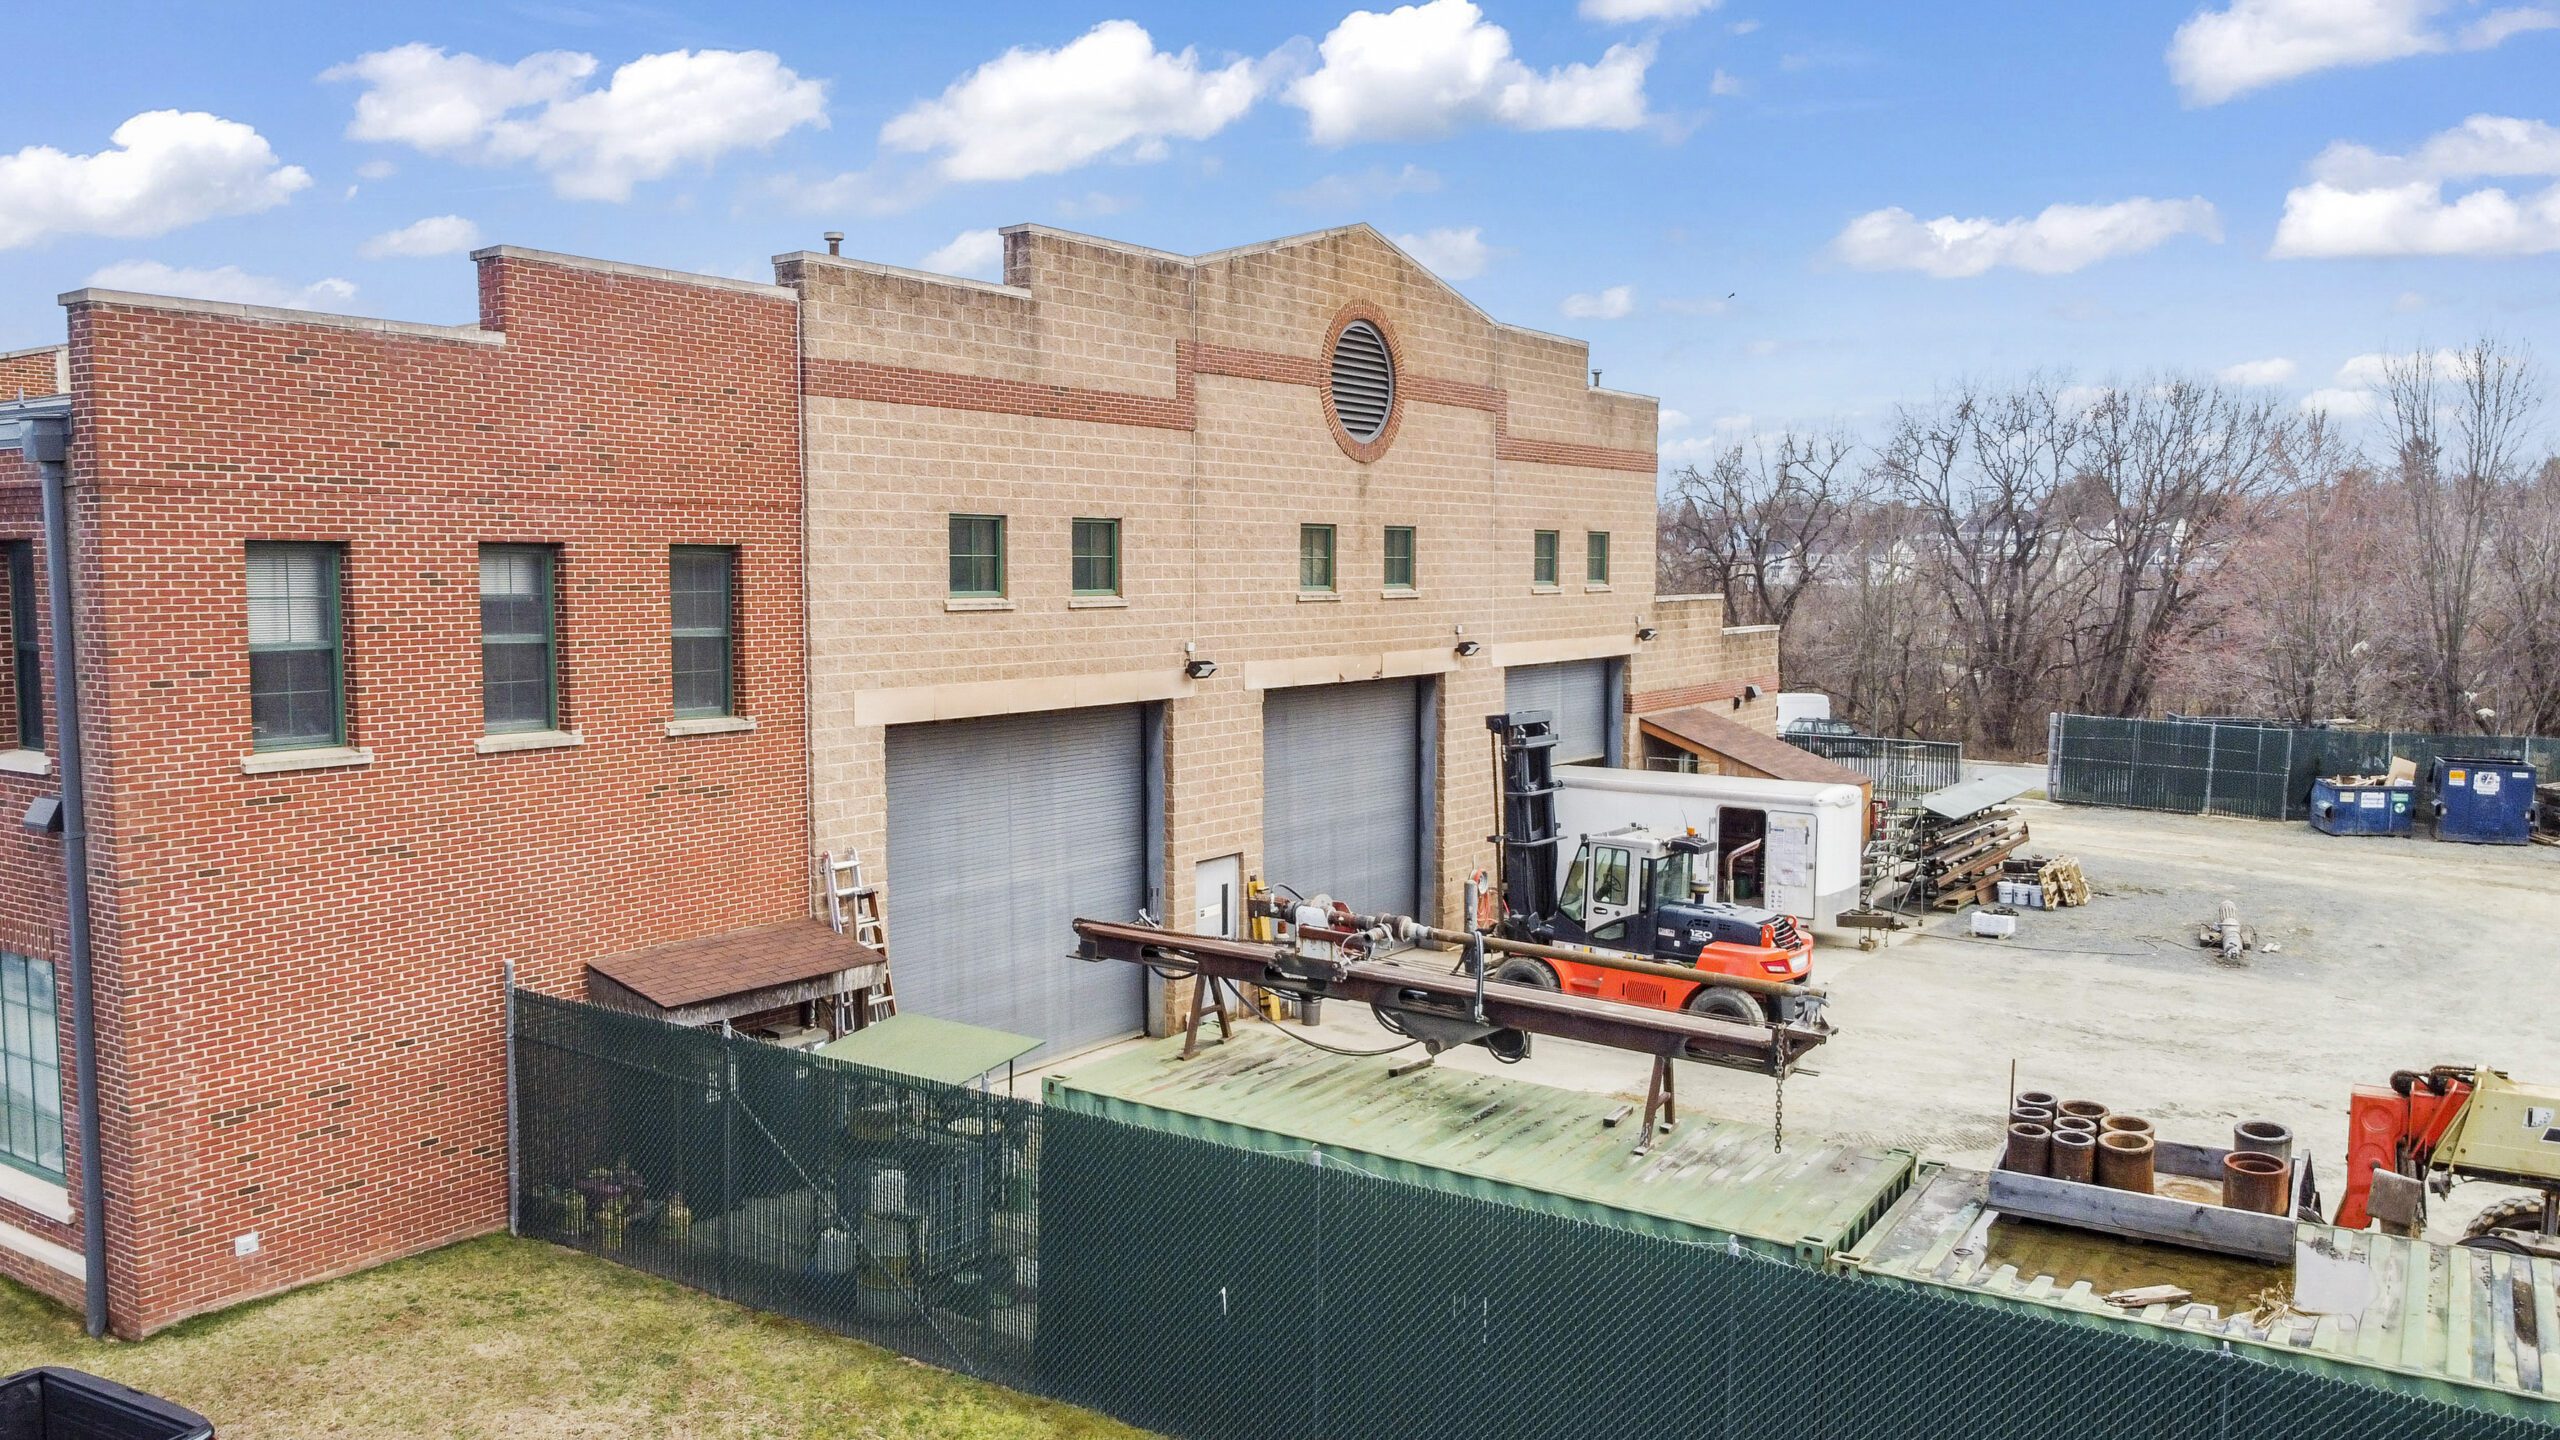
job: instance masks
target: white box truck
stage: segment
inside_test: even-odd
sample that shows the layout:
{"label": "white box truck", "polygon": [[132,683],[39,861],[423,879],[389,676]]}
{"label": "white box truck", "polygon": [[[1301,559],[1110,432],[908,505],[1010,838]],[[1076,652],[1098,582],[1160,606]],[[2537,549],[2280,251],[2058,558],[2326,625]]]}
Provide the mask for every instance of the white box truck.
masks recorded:
{"label": "white box truck", "polygon": [[1565,856],[1574,853],[1582,837],[1633,825],[1668,834],[1695,833],[1711,846],[1693,864],[1692,883],[1702,898],[1777,910],[1816,930],[1835,931],[1834,916],[1858,906],[1866,823],[1860,791],[1856,786],[1585,766],[1557,766],[1556,817]]}

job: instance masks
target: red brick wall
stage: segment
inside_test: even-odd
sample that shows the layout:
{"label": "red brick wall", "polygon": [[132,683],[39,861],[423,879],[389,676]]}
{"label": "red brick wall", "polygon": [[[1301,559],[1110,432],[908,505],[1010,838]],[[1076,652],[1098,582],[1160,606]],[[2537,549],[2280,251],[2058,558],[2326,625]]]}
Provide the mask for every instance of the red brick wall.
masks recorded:
{"label": "red brick wall", "polygon": [[40,397],[63,393],[57,366],[60,346],[0,356],[0,401],[11,401],[21,397]]}
{"label": "red brick wall", "polygon": [[[794,308],[786,299],[500,256],[481,262],[483,325],[506,330],[504,345],[96,303],[71,307],[84,666],[90,741],[113,1319],[122,1334],[503,1224],[502,962],[543,990],[572,992],[590,956],[806,912],[806,813]],[[342,544],[349,743],[373,751],[371,766],[252,776],[242,548],[258,538]],[[582,747],[481,756],[476,546],[509,541],[558,545],[563,720]],[[754,732],[669,738],[667,547],[683,542],[739,546],[738,694]],[[235,1260],[234,1237],[255,1230],[260,1253]]]}

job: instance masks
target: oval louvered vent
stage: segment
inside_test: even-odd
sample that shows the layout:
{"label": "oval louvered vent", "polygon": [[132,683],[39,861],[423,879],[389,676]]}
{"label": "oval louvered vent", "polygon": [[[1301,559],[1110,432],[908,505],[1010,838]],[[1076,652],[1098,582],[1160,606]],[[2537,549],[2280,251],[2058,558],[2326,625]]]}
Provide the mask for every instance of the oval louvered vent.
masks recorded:
{"label": "oval louvered vent", "polygon": [[1374,441],[1383,433],[1393,408],[1394,378],[1392,357],[1384,337],[1370,321],[1360,318],[1345,325],[1336,340],[1331,360],[1331,391],[1335,416],[1347,434],[1364,443]]}

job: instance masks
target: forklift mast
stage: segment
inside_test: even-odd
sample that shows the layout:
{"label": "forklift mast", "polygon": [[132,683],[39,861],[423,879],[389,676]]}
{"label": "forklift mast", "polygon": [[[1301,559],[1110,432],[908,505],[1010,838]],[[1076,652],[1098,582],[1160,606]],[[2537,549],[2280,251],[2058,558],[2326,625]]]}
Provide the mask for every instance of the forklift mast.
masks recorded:
{"label": "forklift mast", "polygon": [[1539,709],[1487,716],[1487,728],[1492,733],[1499,790],[1495,842],[1499,855],[1504,930],[1526,935],[1556,914],[1562,838],[1558,827],[1553,755],[1557,740],[1551,713]]}

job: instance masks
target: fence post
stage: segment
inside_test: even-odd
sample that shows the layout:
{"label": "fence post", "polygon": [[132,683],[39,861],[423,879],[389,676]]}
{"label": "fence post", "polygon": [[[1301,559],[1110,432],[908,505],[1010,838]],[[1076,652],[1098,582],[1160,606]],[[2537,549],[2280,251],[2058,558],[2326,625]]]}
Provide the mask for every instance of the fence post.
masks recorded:
{"label": "fence post", "polygon": [[[2062,800],[2060,781],[2063,746],[2062,742],[2064,717],[2062,712],[2049,712],[2048,725],[2047,797],[2057,802]],[[1962,777],[1959,764],[1958,781]]]}
{"label": "fence post", "polygon": [[517,1056],[517,1037],[514,999],[515,991],[515,961],[503,961],[502,978],[506,1124],[505,1128],[508,1228],[510,1236],[521,1236],[520,1219],[521,1180],[519,1146],[518,1091],[516,1074]]}
{"label": "fence post", "polygon": [[736,1293],[732,1281],[734,1242],[733,1227],[737,1205],[735,1161],[736,1065],[724,1024],[720,1052],[721,1074],[721,1192],[722,1196],[720,1294],[725,1299],[736,1299]]}
{"label": "fence post", "polygon": [[2215,772],[2218,765],[2218,738],[2220,725],[2208,723],[2208,752],[2201,814],[2212,814]]}

